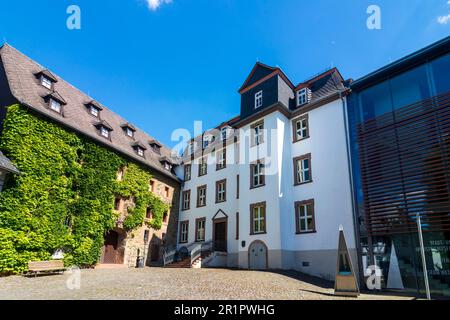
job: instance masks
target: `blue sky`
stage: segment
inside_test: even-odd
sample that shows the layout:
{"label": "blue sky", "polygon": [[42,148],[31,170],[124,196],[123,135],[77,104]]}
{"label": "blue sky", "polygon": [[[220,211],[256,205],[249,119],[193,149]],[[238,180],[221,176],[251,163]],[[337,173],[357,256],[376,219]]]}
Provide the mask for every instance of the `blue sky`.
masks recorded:
{"label": "blue sky", "polygon": [[[119,0],[102,1],[82,0],[9,1],[0,11],[0,41],[6,41],[169,146],[176,144],[169,139],[173,130],[179,128],[193,129],[193,120],[202,120],[204,129],[215,126],[239,113],[240,99],[237,91],[257,60],[270,65],[279,65],[295,84],[331,66],[337,66],[345,78],[358,78],[384,65],[450,34],[450,0],[314,0]],[[366,27],[367,7],[375,3],[381,8],[382,30],[370,30]],[[70,30],[66,28],[67,7],[74,4],[81,8],[81,30]]]}

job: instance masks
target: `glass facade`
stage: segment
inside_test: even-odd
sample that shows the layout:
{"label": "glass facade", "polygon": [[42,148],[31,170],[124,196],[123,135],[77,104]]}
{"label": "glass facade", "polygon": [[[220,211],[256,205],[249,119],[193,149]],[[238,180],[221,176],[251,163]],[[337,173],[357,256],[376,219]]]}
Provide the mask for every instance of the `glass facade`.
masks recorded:
{"label": "glass facade", "polygon": [[363,288],[371,272],[366,271],[371,265],[381,269],[381,289],[403,290],[415,294],[424,294],[424,276],[418,235],[417,216],[421,216],[427,272],[432,296],[450,296],[450,53],[417,63],[410,67],[359,89],[354,89],[348,100],[348,114],[357,225],[360,241],[360,273],[365,276],[362,282]]}

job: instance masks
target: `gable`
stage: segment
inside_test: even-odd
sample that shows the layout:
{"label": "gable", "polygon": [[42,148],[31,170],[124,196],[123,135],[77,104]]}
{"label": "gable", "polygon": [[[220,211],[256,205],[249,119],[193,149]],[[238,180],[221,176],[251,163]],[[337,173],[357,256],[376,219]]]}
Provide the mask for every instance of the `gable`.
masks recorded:
{"label": "gable", "polygon": [[212,220],[220,219],[223,218],[228,218],[228,215],[224,214],[226,213],[220,209],[219,209],[215,215],[213,216]]}

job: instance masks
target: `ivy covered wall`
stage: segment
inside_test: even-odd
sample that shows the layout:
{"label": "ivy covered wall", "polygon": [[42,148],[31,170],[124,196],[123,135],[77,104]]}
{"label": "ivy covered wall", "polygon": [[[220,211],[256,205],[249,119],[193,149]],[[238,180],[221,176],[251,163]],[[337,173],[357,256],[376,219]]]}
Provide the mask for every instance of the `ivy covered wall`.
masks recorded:
{"label": "ivy covered wall", "polygon": [[[125,229],[130,230],[142,226],[147,208],[151,208],[153,214],[149,226],[156,229],[161,228],[164,213],[169,206],[149,191],[150,172],[143,167],[127,160],[118,154],[41,117],[33,114],[19,104],[8,107],[0,143],[0,148],[15,163],[22,174],[8,180],[3,191],[0,195],[0,274],[11,274],[26,271],[28,261],[49,259],[54,251],[61,248],[65,251],[65,265],[92,266],[99,260],[105,232],[114,228],[118,215],[114,210],[114,201],[117,196],[135,199],[135,207],[131,209],[123,224]],[[126,168],[123,180],[117,181],[117,173],[122,167]]]}

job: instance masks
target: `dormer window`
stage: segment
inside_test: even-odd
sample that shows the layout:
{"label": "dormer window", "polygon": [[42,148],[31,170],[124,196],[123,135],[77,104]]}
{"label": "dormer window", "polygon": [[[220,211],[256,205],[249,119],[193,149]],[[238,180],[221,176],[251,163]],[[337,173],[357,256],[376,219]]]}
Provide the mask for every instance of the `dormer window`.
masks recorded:
{"label": "dormer window", "polygon": [[57,81],[56,77],[51,73],[47,70],[43,70],[35,74],[36,78],[38,79],[40,84],[46,88],[50,90],[53,90],[54,83],[58,82]]}
{"label": "dormer window", "polygon": [[99,115],[99,111],[96,107],[92,106],[91,105],[89,110],[91,114],[92,115],[96,117],[100,116]]}
{"label": "dormer window", "polygon": [[154,139],[149,141],[149,146],[150,144],[151,148],[155,153],[160,154],[161,154],[161,149],[162,145]]}
{"label": "dormer window", "polygon": [[109,133],[110,133],[108,129],[102,126],[101,128],[100,126],[100,133],[103,137],[108,138],[109,138]]}
{"label": "dormer window", "polygon": [[102,108],[99,104],[92,100],[91,102],[85,103],[85,105],[89,114],[97,118],[99,118],[100,114],[100,112],[102,109]]}
{"label": "dormer window", "polygon": [[131,138],[134,138],[135,131],[136,131],[135,127],[128,123],[124,124],[121,125],[121,126],[127,136]]}
{"label": "dormer window", "polygon": [[140,142],[135,142],[132,146],[135,150],[136,154],[140,156],[140,157],[144,157],[145,155],[145,151],[146,149],[144,145]]}
{"label": "dormer window", "polygon": [[43,75],[41,75],[41,80],[40,78],[41,84],[41,85],[45,87],[50,90],[52,90],[53,86],[53,82],[50,79]]}
{"label": "dormer window", "polygon": [[93,125],[98,129],[98,131],[100,136],[104,137],[105,138],[110,139],[110,134],[113,129],[107,122],[103,120]]}
{"label": "dormer window", "polygon": [[48,94],[43,97],[44,101],[47,103],[47,107],[51,110],[60,114],[62,113],[62,106],[66,104],[65,100],[57,93],[59,92],[53,92]]}
{"label": "dormer window", "polygon": [[61,103],[58,101],[52,98],[50,98],[49,103],[50,109],[51,109],[56,112],[61,113]]}
{"label": "dormer window", "polygon": [[263,103],[263,91],[260,91],[255,94],[255,109],[261,107]]}
{"label": "dormer window", "polygon": [[303,105],[310,102],[311,96],[311,90],[308,88],[304,88],[300,90],[299,90],[297,94],[297,104],[298,106]]}
{"label": "dormer window", "polygon": [[164,156],[160,158],[160,162],[164,167],[167,171],[171,171],[172,169],[172,162],[169,157]]}

